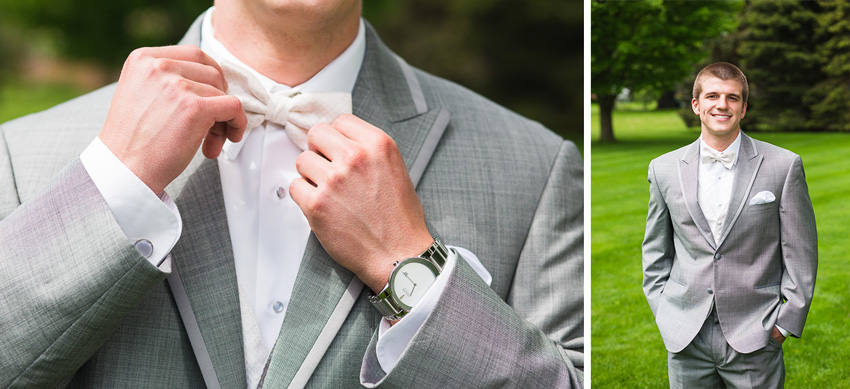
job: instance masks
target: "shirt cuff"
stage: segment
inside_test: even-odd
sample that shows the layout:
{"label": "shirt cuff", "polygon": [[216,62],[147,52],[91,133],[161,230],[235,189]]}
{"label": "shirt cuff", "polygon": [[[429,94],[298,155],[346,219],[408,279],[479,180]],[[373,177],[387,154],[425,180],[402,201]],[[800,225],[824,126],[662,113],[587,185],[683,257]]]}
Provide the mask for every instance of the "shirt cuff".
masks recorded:
{"label": "shirt cuff", "polygon": [[447,283],[447,277],[443,276],[452,272],[459,257],[463,258],[489,286],[493,278],[473,253],[461,247],[447,246],[449,250],[449,255],[441,274],[436,281],[412,310],[394,325],[390,325],[388,320],[382,319],[379,327],[378,340],[376,347],[376,355],[379,363],[384,372],[389,374],[395,366],[403,353],[407,348],[411,340],[434,309]]}
{"label": "shirt cuff", "polygon": [[179,238],[182,228],[182,222],[176,205],[164,190],[158,197],[116,157],[102,142],[99,138],[95,138],[80,156],[81,162],[111,210],[115,219],[131,244],[152,264],[164,271],[170,271],[170,252]]}
{"label": "shirt cuff", "polygon": [[778,325],[775,325],[775,326],[783,336],[787,338],[789,335],[791,333]]}

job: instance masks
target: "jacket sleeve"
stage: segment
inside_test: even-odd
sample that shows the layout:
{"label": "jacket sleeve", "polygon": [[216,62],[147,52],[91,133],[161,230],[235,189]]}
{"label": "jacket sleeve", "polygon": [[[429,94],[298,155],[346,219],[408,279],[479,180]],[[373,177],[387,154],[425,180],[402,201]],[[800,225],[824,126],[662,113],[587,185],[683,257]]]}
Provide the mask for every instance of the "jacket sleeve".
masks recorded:
{"label": "jacket sleeve", "polygon": [[782,297],[785,302],[781,305],[776,324],[787,330],[795,337],[801,336],[813,295],[815,284],[818,258],[817,239],[817,231],[814,214],[803,169],[801,158],[796,156],[789,169],[784,185],[780,203],[780,223],[783,272],[780,287]]}
{"label": "jacket sleeve", "polygon": [[[0,174],[4,186],[0,192],[4,208],[0,224],[0,330],[0,387],[56,387],[67,383],[77,369],[87,361],[120,323],[121,319],[157,284],[163,281],[167,274],[157,269],[136,251],[115,221],[110,210],[78,159],[64,168],[42,191],[6,215],[6,210],[17,196],[14,192],[12,170],[6,166]],[[9,162],[4,146],[1,159]]]}
{"label": "jacket sleeve", "polygon": [[462,259],[458,261],[436,306],[390,374],[383,373],[377,361],[374,338],[367,350],[361,370],[361,383],[369,387],[518,387],[581,387],[583,383],[583,168],[578,151],[572,143],[564,142],[556,158],[533,219],[519,259],[511,290],[505,302]]}
{"label": "jacket sleeve", "polygon": [[645,234],[642,247],[643,290],[652,311],[656,315],[661,295],[671,272],[675,255],[673,239],[673,229],[670,214],[658,184],[653,164],[651,161],[648,171],[648,177],[650,192]]}

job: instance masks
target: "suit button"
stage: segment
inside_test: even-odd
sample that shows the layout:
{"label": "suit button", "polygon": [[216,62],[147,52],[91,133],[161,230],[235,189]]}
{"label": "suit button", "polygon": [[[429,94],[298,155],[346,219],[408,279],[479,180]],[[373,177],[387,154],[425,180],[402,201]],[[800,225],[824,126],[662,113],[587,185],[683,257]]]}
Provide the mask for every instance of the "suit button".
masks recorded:
{"label": "suit button", "polygon": [[714,259],[716,260],[720,260],[722,257],[722,255],[718,253],[714,255]]}
{"label": "suit button", "polygon": [[708,294],[713,294],[713,290],[712,288],[708,288],[707,291]]}

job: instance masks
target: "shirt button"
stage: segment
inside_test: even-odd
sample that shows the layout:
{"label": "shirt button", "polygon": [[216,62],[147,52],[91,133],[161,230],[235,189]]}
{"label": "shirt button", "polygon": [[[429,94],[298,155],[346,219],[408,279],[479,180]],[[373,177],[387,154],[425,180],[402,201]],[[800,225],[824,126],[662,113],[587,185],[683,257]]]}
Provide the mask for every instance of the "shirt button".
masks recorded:
{"label": "shirt button", "polygon": [[141,239],[136,241],[134,245],[136,249],[140,252],[140,254],[146,258],[150,257],[153,251],[153,245],[149,240],[145,239]]}
{"label": "shirt button", "polygon": [[712,288],[708,288],[707,291],[708,294],[713,294],[713,290]]}
{"label": "shirt button", "polygon": [[278,187],[275,192],[278,198],[281,199],[285,198],[286,196],[286,189],[283,187]]}
{"label": "shirt button", "polygon": [[273,304],[273,309],[276,313],[280,313],[282,312],[284,308],[284,304],[282,302],[278,301]]}

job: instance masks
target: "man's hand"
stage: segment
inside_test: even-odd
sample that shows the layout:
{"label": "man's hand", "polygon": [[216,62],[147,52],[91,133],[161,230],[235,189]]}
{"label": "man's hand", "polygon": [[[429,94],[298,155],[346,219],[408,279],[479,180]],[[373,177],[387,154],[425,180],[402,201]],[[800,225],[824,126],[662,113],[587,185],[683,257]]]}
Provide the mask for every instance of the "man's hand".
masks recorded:
{"label": "man's hand", "polygon": [[774,326],[772,332],[772,337],[776,340],[781,344],[785,341],[786,337],[782,335],[782,334],[776,326]]}
{"label": "man's hand", "polygon": [[134,50],[125,62],[104,126],[99,136],[103,143],[138,177],[157,195],[187,167],[203,140],[203,153],[210,159],[218,156],[226,138],[235,142],[240,141],[248,121],[237,97],[225,95],[226,82],[218,64],[195,46],[169,46]]}
{"label": "man's hand", "polygon": [[313,231],[332,258],[355,274],[375,292],[379,292],[388,281],[393,262],[421,254],[434,241],[426,227],[423,210],[396,144],[386,133],[353,115],[341,115],[331,124],[318,124],[308,132],[308,149],[296,159],[296,169],[302,177],[295,180],[290,185],[291,196],[303,211]]}

